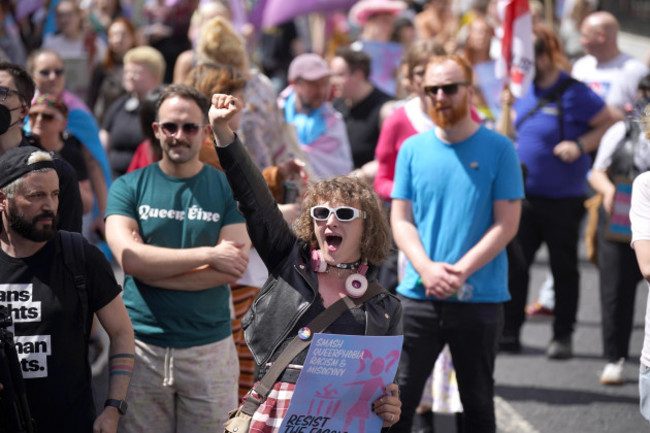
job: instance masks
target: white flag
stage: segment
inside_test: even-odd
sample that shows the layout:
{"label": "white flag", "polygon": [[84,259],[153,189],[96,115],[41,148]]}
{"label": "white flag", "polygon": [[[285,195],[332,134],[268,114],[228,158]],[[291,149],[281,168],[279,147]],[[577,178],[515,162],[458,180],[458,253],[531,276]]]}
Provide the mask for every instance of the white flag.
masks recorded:
{"label": "white flag", "polygon": [[529,0],[498,0],[498,11],[503,27],[503,34],[501,54],[496,63],[496,78],[507,78],[510,89],[514,96],[519,98],[523,96],[528,89],[534,77],[535,71],[532,24],[532,18],[529,7]]}

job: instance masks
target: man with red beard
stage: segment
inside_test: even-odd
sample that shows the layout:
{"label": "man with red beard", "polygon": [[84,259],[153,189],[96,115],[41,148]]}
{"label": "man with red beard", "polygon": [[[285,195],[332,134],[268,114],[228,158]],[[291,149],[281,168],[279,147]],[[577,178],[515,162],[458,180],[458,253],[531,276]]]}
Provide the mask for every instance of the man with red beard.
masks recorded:
{"label": "man with red beard", "polygon": [[465,414],[466,431],[495,432],[493,371],[498,339],[503,325],[503,302],[508,301],[506,245],[516,234],[524,195],[521,171],[514,147],[509,139],[484,127],[471,118],[469,106],[473,94],[471,65],[457,55],[433,57],[427,66],[423,83],[428,111],[436,126],[433,130],[411,137],[404,142],[397,159],[391,216],[394,238],[409,260],[404,278],[396,290],[403,306],[404,343],[398,378],[402,403],[402,419],[392,429],[398,432],[410,432],[413,413],[418,404],[424,384],[442,348],[448,343],[457,373],[459,391]]}

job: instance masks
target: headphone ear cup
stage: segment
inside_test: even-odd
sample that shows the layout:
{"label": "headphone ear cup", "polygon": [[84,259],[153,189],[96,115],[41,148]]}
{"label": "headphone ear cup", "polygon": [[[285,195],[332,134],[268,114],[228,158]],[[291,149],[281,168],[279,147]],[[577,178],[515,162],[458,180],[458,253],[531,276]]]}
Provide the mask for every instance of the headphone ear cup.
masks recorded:
{"label": "headphone ear cup", "polygon": [[311,266],[314,271],[319,272],[325,272],[327,269],[327,264],[323,258],[320,250],[312,249],[311,254]]}
{"label": "headphone ear cup", "polygon": [[345,282],[345,286],[348,296],[354,298],[358,298],[362,296],[366,291],[368,287],[368,282],[366,278],[363,274],[359,273],[355,273],[348,276]]}

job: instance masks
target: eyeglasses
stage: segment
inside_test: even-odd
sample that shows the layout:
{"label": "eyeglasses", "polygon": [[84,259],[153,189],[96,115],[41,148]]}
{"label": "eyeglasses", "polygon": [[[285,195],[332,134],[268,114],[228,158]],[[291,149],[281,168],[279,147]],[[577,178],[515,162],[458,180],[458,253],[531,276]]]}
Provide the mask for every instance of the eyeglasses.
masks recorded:
{"label": "eyeglasses", "polygon": [[172,122],[164,122],[162,123],[157,123],[165,135],[170,136],[174,136],[181,128],[185,135],[192,136],[196,135],[199,131],[204,125],[193,123],[186,123],[180,124]]}
{"label": "eyeglasses", "polygon": [[53,69],[47,69],[39,70],[38,72],[42,77],[47,78],[53,73],[58,77],[62,76],[64,73],[64,69],[60,68],[57,68]]}
{"label": "eyeglasses", "polygon": [[43,121],[48,122],[50,122],[54,120],[57,116],[53,114],[41,112],[42,113],[30,113],[29,117],[35,121],[40,117]]}
{"label": "eyeglasses", "polygon": [[439,90],[442,89],[443,93],[448,96],[454,95],[458,92],[459,86],[467,86],[471,85],[467,82],[459,82],[457,83],[453,83],[435,86],[424,86],[423,89],[426,94],[433,97],[437,95]]}
{"label": "eyeglasses", "polygon": [[344,206],[334,208],[330,208],[326,206],[321,205],[317,206],[313,206],[310,210],[310,214],[313,219],[319,221],[327,221],[333,211],[338,220],[342,222],[348,222],[360,217],[364,219],[366,218],[366,213],[352,207]]}
{"label": "eyeglasses", "polygon": [[21,95],[18,91],[4,87],[0,87],[0,101],[4,102],[10,94],[12,94]]}

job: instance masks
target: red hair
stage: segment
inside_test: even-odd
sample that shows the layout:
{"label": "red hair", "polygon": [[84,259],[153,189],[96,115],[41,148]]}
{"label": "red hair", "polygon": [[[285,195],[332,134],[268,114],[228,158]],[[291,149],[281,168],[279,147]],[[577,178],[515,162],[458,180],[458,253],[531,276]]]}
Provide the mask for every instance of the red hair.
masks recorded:
{"label": "red hair", "polygon": [[560,40],[549,28],[543,25],[534,25],[533,27],[535,56],[547,54],[551,60],[554,66],[567,72],[571,70],[570,63],[564,53],[564,49]]}

